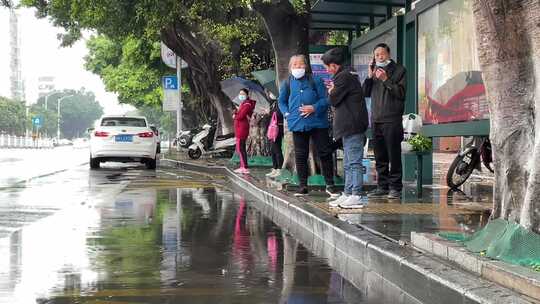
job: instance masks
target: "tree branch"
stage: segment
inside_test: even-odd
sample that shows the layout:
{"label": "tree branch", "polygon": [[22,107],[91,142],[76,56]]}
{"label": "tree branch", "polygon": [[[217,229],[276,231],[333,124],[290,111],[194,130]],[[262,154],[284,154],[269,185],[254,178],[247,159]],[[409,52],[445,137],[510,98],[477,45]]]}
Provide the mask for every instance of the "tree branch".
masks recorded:
{"label": "tree branch", "polygon": [[0,4],[3,6],[7,7],[8,8],[12,8],[13,4],[12,4],[11,0],[0,0]]}

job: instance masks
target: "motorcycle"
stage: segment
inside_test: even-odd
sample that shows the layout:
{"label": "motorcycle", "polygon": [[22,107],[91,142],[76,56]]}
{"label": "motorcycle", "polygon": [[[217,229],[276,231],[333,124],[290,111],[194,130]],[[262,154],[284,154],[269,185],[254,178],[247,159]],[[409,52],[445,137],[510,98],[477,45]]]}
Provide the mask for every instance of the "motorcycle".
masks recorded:
{"label": "motorcycle", "polygon": [[494,171],[491,166],[492,161],[493,163],[491,144],[488,137],[479,137],[475,136],[471,142],[465,146],[465,148],[460,152],[458,154],[449,167],[446,178],[447,184],[450,188],[455,189],[462,185],[470,176],[475,169],[482,171],[481,165],[483,164],[492,174]]}
{"label": "motorcycle", "polygon": [[193,138],[196,134],[200,132],[200,128],[194,128],[196,129],[182,131],[179,135],[175,140],[175,141],[177,145],[178,143],[181,148],[188,148],[192,143]]}
{"label": "motorcycle", "polygon": [[215,136],[216,126],[212,126],[206,123],[202,128],[202,130],[193,137],[192,142],[188,149],[188,156],[192,159],[196,159],[200,158],[204,154],[226,154],[231,157],[234,152],[236,145],[236,141],[233,133],[225,135],[219,136]]}

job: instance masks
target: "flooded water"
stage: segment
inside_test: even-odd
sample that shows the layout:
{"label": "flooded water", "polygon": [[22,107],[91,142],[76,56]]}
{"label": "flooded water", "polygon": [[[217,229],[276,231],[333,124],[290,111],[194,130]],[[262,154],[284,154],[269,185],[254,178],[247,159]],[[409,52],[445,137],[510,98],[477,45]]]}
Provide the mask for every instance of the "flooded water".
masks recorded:
{"label": "flooded water", "polygon": [[[136,303],[348,303],[342,297],[348,283],[326,265],[325,261],[313,255],[250,205],[243,197],[224,188],[201,186],[176,189],[164,189],[160,187],[128,187],[111,199],[73,206],[39,221],[0,240],[0,302],[13,304],[24,303],[107,303],[111,304]],[[359,304],[359,298],[350,294],[352,287],[346,293]]]}

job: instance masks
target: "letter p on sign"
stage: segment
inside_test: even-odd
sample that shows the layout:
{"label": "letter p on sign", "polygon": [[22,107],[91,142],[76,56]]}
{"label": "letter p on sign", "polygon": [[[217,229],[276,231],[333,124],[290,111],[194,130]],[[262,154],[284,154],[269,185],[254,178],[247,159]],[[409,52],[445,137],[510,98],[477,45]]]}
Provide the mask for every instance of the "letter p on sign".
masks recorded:
{"label": "letter p on sign", "polygon": [[164,76],[163,79],[163,88],[166,90],[177,90],[178,88],[178,84],[177,77],[175,76]]}

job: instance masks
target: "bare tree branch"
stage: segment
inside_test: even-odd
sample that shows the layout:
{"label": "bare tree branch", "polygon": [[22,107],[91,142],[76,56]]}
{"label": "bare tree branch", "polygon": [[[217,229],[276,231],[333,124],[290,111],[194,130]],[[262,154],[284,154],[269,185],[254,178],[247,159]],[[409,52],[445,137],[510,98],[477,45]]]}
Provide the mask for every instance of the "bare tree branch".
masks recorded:
{"label": "bare tree branch", "polygon": [[0,4],[3,6],[4,6],[8,8],[12,8],[13,4],[11,1],[12,0],[0,0]]}

